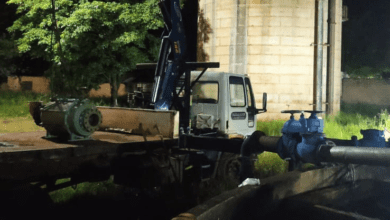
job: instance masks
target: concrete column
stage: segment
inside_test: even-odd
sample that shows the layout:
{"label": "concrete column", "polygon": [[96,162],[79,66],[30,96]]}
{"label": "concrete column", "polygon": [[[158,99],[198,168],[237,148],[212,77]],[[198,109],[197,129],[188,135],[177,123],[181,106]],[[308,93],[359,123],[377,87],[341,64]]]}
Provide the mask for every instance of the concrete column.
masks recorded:
{"label": "concrete column", "polygon": [[232,23],[230,47],[229,62],[229,72],[240,74],[247,74],[247,5],[246,0],[237,0],[235,6],[234,4],[233,17],[234,21]]}

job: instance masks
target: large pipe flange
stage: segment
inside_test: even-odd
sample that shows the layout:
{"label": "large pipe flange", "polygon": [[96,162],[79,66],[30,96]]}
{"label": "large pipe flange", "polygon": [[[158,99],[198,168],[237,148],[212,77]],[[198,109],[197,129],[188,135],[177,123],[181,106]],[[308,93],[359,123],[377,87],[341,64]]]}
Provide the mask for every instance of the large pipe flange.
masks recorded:
{"label": "large pipe flange", "polygon": [[93,132],[99,129],[99,125],[101,124],[102,120],[102,115],[100,111],[99,112],[96,108],[92,108],[83,112],[81,117],[79,117],[84,119],[79,122],[82,123],[83,121],[83,125],[86,130],[90,132]]}

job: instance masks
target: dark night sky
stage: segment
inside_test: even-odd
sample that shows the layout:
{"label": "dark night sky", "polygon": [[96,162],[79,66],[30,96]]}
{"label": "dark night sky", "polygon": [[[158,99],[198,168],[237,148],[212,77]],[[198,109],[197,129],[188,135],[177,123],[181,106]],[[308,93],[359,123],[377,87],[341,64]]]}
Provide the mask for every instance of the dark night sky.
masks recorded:
{"label": "dark night sky", "polygon": [[[349,21],[347,22],[353,22],[360,19],[369,12],[371,17],[383,18],[387,16],[387,15],[390,11],[390,1],[388,0],[343,0],[343,5],[349,6],[348,7],[348,13]],[[377,24],[372,24],[375,25],[379,25]],[[389,25],[390,27],[390,22]]]}
{"label": "dark night sky", "polygon": [[377,10],[377,9],[382,7],[388,5],[388,0],[343,0],[343,5],[344,5],[348,6],[349,10],[349,15],[351,19],[354,18],[356,18],[370,10]]}
{"label": "dark night sky", "polygon": [[379,69],[377,70],[381,72],[384,67],[390,66],[390,5],[390,1],[386,0],[343,0],[343,5],[348,6],[348,16],[349,20],[343,23],[343,39],[342,46],[343,60],[342,71],[350,72],[352,69],[366,66]]}

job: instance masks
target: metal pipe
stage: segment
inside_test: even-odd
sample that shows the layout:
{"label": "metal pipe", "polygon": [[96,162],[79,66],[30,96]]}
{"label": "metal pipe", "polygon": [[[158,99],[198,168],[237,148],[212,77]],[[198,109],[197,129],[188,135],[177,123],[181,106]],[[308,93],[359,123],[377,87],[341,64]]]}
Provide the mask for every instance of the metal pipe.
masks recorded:
{"label": "metal pipe", "polygon": [[263,149],[265,151],[277,153],[277,147],[280,143],[281,139],[281,137],[277,136],[262,136],[259,138],[259,142]]}
{"label": "metal pipe", "polygon": [[388,148],[361,147],[345,146],[336,146],[324,145],[320,146],[317,152],[317,157],[320,162],[332,162],[348,164],[359,164],[381,166],[390,166],[390,149]]}
{"label": "metal pipe", "polygon": [[328,0],[328,41],[329,47],[327,48],[328,50],[327,61],[327,79],[326,98],[326,102],[329,104],[326,106],[326,110],[327,114],[334,114],[334,91],[335,85],[334,87],[335,79],[334,75],[335,73],[335,45],[336,41],[335,37],[336,33],[335,31],[336,21],[336,0]]}
{"label": "metal pipe", "polygon": [[353,145],[353,141],[351,140],[344,140],[338,139],[324,138],[328,141],[332,141],[335,145],[340,146],[349,146]]}
{"label": "metal pipe", "polygon": [[317,66],[316,73],[316,103],[315,110],[320,111],[322,111],[322,80],[323,60],[323,0],[318,0],[317,24],[317,57],[316,64],[317,62],[316,68]]}

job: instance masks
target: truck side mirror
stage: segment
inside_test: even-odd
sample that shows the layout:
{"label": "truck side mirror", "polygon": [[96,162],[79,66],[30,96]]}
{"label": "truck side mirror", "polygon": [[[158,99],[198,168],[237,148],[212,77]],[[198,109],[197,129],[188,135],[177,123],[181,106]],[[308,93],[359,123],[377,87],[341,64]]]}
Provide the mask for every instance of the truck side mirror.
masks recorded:
{"label": "truck side mirror", "polygon": [[263,109],[256,109],[256,114],[263,113],[267,111],[266,106],[267,108],[267,93],[263,93],[263,99],[262,101]]}
{"label": "truck side mirror", "polygon": [[267,110],[267,93],[263,93],[263,98],[262,103],[263,107],[262,111],[263,109],[265,113]]}
{"label": "truck side mirror", "polygon": [[256,109],[252,107],[250,108],[249,106],[247,110],[249,112],[253,112],[255,114],[263,113],[267,111],[266,106],[267,108],[267,93],[263,93],[263,98],[262,102],[263,108],[261,109]]}

